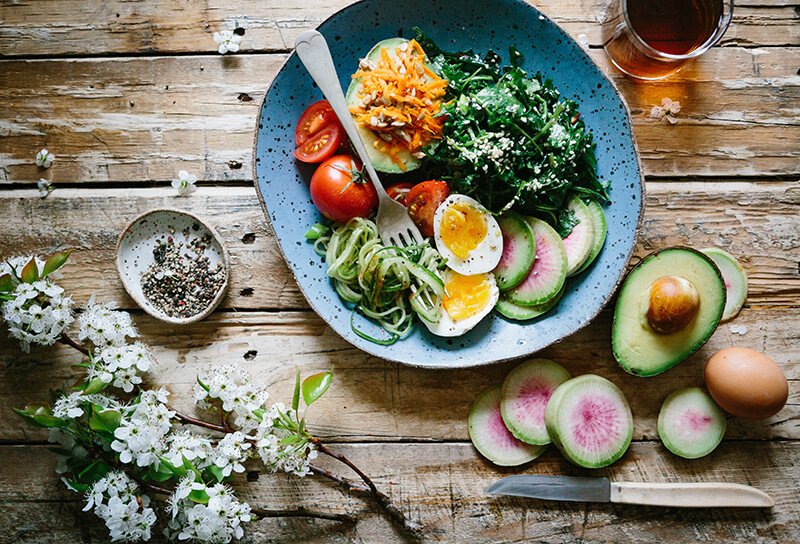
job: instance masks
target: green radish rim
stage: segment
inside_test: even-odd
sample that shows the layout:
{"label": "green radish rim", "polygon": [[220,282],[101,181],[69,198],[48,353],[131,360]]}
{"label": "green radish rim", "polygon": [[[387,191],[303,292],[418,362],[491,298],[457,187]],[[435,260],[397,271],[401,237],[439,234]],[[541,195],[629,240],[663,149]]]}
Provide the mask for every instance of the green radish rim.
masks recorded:
{"label": "green radish rim", "polygon": [[468,417],[468,431],[473,445],[480,454],[493,463],[500,466],[518,466],[534,460],[546,450],[546,446],[535,446],[524,443],[513,436],[503,421],[500,411],[501,387],[497,385],[485,390],[479,394],[473,404]]}
{"label": "green radish rim", "polygon": [[556,388],[571,377],[570,373],[563,367],[554,361],[546,359],[533,359],[517,366],[508,373],[501,387],[500,411],[507,428],[518,439],[526,443],[536,445],[545,445],[551,442],[544,420],[544,414],[548,402]]}
{"label": "green radish rim", "polygon": [[599,255],[604,245],[607,235],[607,220],[602,206],[596,201],[590,201],[586,203],[594,230],[593,243],[590,253],[587,259],[574,275],[580,274],[589,268]]}
{"label": "green radish rim", "polygon": [[579,223],[574,226],[572,232],[562,241],[565,247],[567,258],[567,278],[576,274],[587,260],[593,248],[595,235],[592,218],[588,208],[580,198],[573,195],[568,202],[568,208],[575,216]]}
{"label": "green radish rim", "polygon": [[525,279],[533,266],[536,253],[535,237],[532,229],[526,220],[520,215],[514,211],[508,212],[497,218],[497,221],[503,236],[503,250],[500,262],[493,271],[498,287],[502,293],[516,287]]}
{"label": "green radish rim", "polygon": [[699,250],[712,260],[719,269],[722,275],[726,291],[726,302],[721,321],[723,322],[728,321],[736,317],[746,301],[748,293],[748,279],[746,273],[741,265],[733,255],[722,249],[712,247]]}
{"label": "green radish rim", "polygon": [[[551,439],[556,446],[569,461],[584,468],[601,468],[612,464],[624,455],[631,443],[633,432],[633,418],[629,404],[623,392],[614,384],[608,380],[597,375],[590,374],[571,379],[561,384],[552,395],[545,411],[545,424]],[[593,453],[586,449],[580,451],[573,443],[581,440],[595,445],[599,440],[608,440],[605,453]],[[602,423],[597,419],[603,416],[620,418],[618,422],[606,423],[606,429],[599,428]],[[587,428],[595,433],[595,437],[579,437]],[[583,422],[575,423],[577,417],[584,418]]]}
{"label": "green radish rim", "polygon": [[502,295],[494,308],[505,318],[517,321],[525,321],[537,318],[549,312],[555,307],[562,297],[566,289],[566,284],[555,296],[548,301],[536,306],[523,306],[513,303]]}
{"label": "green radish rim", "polygon": [[545,222],[536,218],[526,217],[526,219],[533,230],[536,242],[536,257],[532,269],[520,285],[506,293],[506,298],[515,304],[522,306],[535,306],[545,303],[557,294],[561,289],[566,281],[567,265],[566,251],[559,235],[552,227]]}
{"label": "green radish rim", "polygon": [[716,449],[724,437],[727,426],[725,413],[705,390],[699,387],[687,387],[674,392],[665,399],[661,407],[658,418],[658,434],[665,447],[674,454],[687,459],[694,459],[706,456]]}

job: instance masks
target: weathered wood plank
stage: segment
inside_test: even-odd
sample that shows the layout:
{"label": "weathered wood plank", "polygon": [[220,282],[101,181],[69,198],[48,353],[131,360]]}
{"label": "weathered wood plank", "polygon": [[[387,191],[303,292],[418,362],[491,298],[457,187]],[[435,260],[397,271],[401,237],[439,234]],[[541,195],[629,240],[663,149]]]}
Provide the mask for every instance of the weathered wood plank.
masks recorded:
{"label": "weathered wood plank", "polygon": [[[635,443],[623,459],[611,467],[597,471],[580,470],[564,462],[553,450],[518,472],[606,476],[615,480],[658,482],[716,481],[750,484],[770,493],[776,504],[771,511],[724,509],[684,510],[597,504],[563,503],[485,496],[484,487],[512,471],[495,469],[480,459],[468,443],[335,445],[375,479],[409,517],[425,525],[426,541],[455,542],[648,542],[798,542],[797,523],[800,507],[797,491],[800,481],[796,468],[800,460],[800,444],[783,442],[740,442],[725,444],[707,458],[691,461],[676,458],[657,443]],[[41,447],[5,447],[0,447],[6,469],[0,475],[0,519],[8,530],[0,535],[0,543],[52,543],[70,541],[104,540],[104,528],[93,515],[80,512],[80,497],[66,490],[52,471],[55,457]],[[337,523],[310,518],[262,520],[248,525],[248,542],[400,542],[404,541],[376,512],[370,503],[342,492],[323,481],[311,477],[304,480],[261,474],[256,482],[236,482],[240,497],[259,507],[271,509],[308,509],[346,514],[354,518],[354,523]],[[327,467],[339,471],[340,467],[323,460]]]}
{"label": "weathered wood plank", "polygon": [[[115,269],[115,248],[118,235],[130,220],[154,207],[177,207],[199,214],[217,227],[231,254],[233,264],[230,290],[221,307],[238,309],[307,308],[306,303],[284,263],[275,239],[265,220],[252,188],[203,187],[187,199],[176,197],[173,189],[58,189],[43,201],[35,190],[0,191],[0,216],[8,227],[0,239],[0,257],[21,253],[46,253],[67,247],[75,249],[63,284],[75,297],[79,305],[83,305],[92,293],[121,307],[135,307],[122,288]],[[654,249],[680,244],[697,247],[718,246],[740,257],[750,277],[749,304],[797,305],[800,300],[800,277],[797,266],[800,261],[800,187],[795,183],[762,183],[718,182],[711,184],[671,181],[648,182],[647,209],[635,257],[642,257]]]}
{"label": "weathered wood plank", "polygon": [[[513,365],[504,364],[454,371],[417,369],[385,362],[350,346],[312,312],[255,313],[217,313],[206,321],[183,327],[169,326],[142,315],[136,317],[145,341],[153,345],[159,364],[152,374],[152,384],[163,384],[173,392],[173,405],[188,412],[193,408],[191,393],[199,369],[228,362],[239,362],[270,389],[273,401],[289,401],[296,366],[306,375],[333,366],[337,377],[327,397],[314,406],[312,421],[315,432],[339,440],[467,440],[466,418],[473,399],[489,384],[499,384]],[[727,437],[738,439],[800,438],[800,316],[796,310],[757,307],[743,310],[734,323],[748,328],[744,337],[731,333],[728,325],[721,326],[706,346],[686,362],[662,375],[646,379],[628,375],[617,366],[610,351],[611,312],[604,312],[595,322],[566,341],[541,352],[564,365],[574,375],[596,373],[613,380],[628,395],[636,421],[634,436],[638,439],[657,439],[656,421],[661,402],[671,392],[683,386],[701,385],[704,361],[717,350],[734,345],[758,349],[770,355],[782,367],[791,384],[789,404],[778,415],[763,421],[730,420]],[[76,351],[62,346],[36,350],[28,355],[20,355],[16,346],[4,337],[0,341],[0,360],[6,363],[0,378],[0,413],[10,414],[10,408],[49,400],[49,391],[74,382],[78,375],[69,365],[80,361]],[[0,441],[24,441],[42,439],[43,434],[26,426],[19,418],[0,418]]]}
{"label": "weathered wood plank", "polygon": [[[247,182],[252,179],[252,146],[257,110],[267,86],[286,58],[282,55],[200,56],[63,60],[0,61],[0,183],[35,183],[41,176],[56,182],[114,182],[141,183],[174,179],[181,168],[193,172],[203,180]],[[630,107],[646,173],[653,175],[753,176],[800,174],[800,125],[796,122],[800,87],[800,48],[718,48],[674,78],[663,82],[643,85],[613,74]],[[683,108],[678,125],[667,126],[650,117],[650,109],[665,97],[681,101]],[[36,168],[33,155],[44,146],[57,155],[55,166],[46,171]],[[602,51],[592,50],[591,55],[610,73],[610,66]]]}
{"label": "weathered wood plank", "polygon": [[[96,55],[112,53],[154,53],[216,52],[212,36],[214,31],[239,26],[246,29],[243,52],[281,51],[289,49],[300,32],[315,27],[332,14],[349,4],[352,0],[319,0],[299,3],[288,0],[253,2],[240,6],[216,0],[202,3],[173,0],[156,3],[132,3],[121,0],[101,2],[94,0],[52,0],[46,1],[0,4],[0,55],[9,56],[44,55]],[[752,46],[797,45],[800,41],[798,17],[790,2],[785,3],[760,1],[751,5],[737,2],[734,21],[721,43]],[[536,0],[531,2],[573,36],[586,35],[593,47],[602,45],[599,22],[604,12],[605,0]]]}

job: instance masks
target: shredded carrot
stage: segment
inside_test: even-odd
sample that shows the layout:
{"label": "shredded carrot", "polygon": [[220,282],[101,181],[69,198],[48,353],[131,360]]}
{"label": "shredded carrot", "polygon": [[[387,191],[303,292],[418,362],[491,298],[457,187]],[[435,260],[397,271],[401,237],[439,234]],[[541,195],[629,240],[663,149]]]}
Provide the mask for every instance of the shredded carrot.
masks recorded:
{"label": "shredded carrot", "polygon": [[390,51],[386,48],[381,49],[380,59],[373,63],[362,63],[361,67],[353,76],[359,83],[356,103],[349,108],[357,123],[370,129],[380,137],[372,144],[375,148],[389,155],[394,163],[405,171],[405,166],[399,154],[403,149],[415,155],[432,140],[441,138],[443,119],[437,116],[448,82],[437,75],[425,64],[426,56],[421,46],[413,39]]}

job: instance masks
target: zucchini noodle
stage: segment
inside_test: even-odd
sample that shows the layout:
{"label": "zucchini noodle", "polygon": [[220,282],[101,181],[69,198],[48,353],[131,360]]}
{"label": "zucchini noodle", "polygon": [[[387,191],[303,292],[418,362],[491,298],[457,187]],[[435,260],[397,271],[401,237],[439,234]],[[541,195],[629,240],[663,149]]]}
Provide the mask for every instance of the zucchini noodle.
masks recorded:
{"label": "zucchini noodle", "polygon": [[319,225],[315,225],[305,236],[310,240],[314,240],[314,249],[319,255],[324,256],[328,267],[327,275],[333,279],[336,291],[343,300],[354,305],[354,310],[375,321],[391,336],[388,340],[376,339],[357,329],[351,322],[354,332],[364,338],[380,344],[389,345],[406,335],[413,328],[414,314],[431,323],[437,322],[445,286],[437,271],[444,265],[441,255],[427,243],[404,247],[384,246],[380,238],[376,224],[369,219],[355,218],[344,225],[335,225],[327,232]]}

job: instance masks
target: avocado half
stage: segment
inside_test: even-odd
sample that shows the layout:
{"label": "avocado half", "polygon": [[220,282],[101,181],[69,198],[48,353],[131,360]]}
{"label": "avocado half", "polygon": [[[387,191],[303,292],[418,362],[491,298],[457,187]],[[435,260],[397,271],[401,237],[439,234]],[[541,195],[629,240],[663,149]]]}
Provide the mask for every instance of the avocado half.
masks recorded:
{"label": "avocado half", "polygon": [[[376,149],[373,144],[379,137],[370,129],[356,123],[357,128],[375,170],[381,172],[395,174],[407,172],[420,167],[420,160],[412,156],[410,152],[402,150],[398,153],[398,157],[402,161],[406,168],[402,169],[393,161],[389,155]],[[376,62],[380,59],[382,48],[388,48],[393,53],[398,46],[409,41],[403,38],[390,38],[379,42],[370,50],[366,57],[370,61]],[[354,106],[360,90],[360,79],[353,78],[346,92],[346,99],[348,106]]]}
{"label": "avocado half", "polygon": [[[712,260],[702,253],[693,249],[684,247],[672,247],[649,255],[630,272],[621,287],[616,304],[612,328],[612,347],[615,358],[623,369],[631,374],[645,377],[657,375],[682,362],[701,347],[715,331],[722,317],[726,300],[726,291],[722,275]],[[649,301],[650,285],[659,278],[672,275],[684,278],[693,284],[700,297],[699,309],[693,319],[683,330],[670,334],[659,334],[651,328],[646,317]]]}

